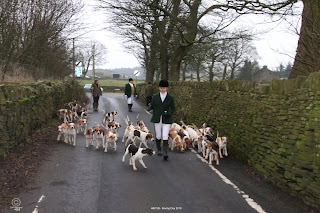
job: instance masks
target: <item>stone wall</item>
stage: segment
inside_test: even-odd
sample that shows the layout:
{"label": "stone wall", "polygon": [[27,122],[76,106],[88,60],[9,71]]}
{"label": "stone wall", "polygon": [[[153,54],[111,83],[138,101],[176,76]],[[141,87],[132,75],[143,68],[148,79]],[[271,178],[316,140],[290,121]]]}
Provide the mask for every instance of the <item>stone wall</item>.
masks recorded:
{"label": "stone wall", "polygon": [[[229,154],[248,163],[260,174],[276,185],[292,194],[301,198],[308,204],[320,209],[320,79],[320,73],[313,73],[306,77],[301,77],[290,80],[277,80],[259,84],[252,82],[236,80],[232,81],[200,82],[174,82],[170,83],[169,93],[174,94],[177,111],[174,116],[175,123],[181,120],[188,124],[194,123],[200,127],[205,121],[216,130],[220,130],[218,134],[227,136],[229,140],[228,146]],[[137,88],[139,97],[143,96],[146,84]],[[157,83],[154,83],[154,91],[158,91]],[[224,166],[222,161],[220,166]]]}
{"label": "stone wall", "polygon": [[81,100],[84,96],[84,89],[75,81],[68,81],[64,82],[43,82],[27,84],[16,84],[0,83],[0,156],[6,156],[13,147],[24,142],[26,137],[30,135],[33,131],[46,125],[56,114],[56,110],[62,108],[65,103],[76,100]]}

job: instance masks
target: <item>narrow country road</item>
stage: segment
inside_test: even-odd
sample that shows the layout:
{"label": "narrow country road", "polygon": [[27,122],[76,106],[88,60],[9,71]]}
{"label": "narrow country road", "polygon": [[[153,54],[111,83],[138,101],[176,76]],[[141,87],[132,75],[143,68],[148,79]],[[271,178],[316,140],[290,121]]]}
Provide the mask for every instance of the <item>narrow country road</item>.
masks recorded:
{"label": "narrow country road", "polygon": [[[83,134],[77,134],[77,145],[73,147],[62,142],[57,145],[57,149],[50,155],[41,168],[32,190],[19,195],[21,212],[58,213],[81,213],[152,212],[165,211],[188,212],[192,213],[199,212],[235,213],[268,212],[298,213],[307,212],[306,207],[301,201],[284,193],[252,175],[246,174],[244,165],[236,161],[230,156],[221,160],[219,166],[210,166],[196,153],[191,150],[182,153],[175,151],[169,153],[169,161],[165,161],[159,156],[144,156],[144,162],[148,168],[144,169],[138,161],[136,163],[138,171],[134,171],[128,162],[128,155],[124,164],[121,160],[125,149],[124,143],[121,142],[125,126],[124,120],[128,114],[131,121],[135,121],[137,113],[153,133],[153,126],[150,122],[150,116],[144,112],[145,105],[136,102],[133,106],[133,112],[129,113],[123,94],[115,93],[105,93],[100,100],[99,112],[92,112],[92,106],[88,105],[89,112],[88,119],[88,127],[93,127],[96,122],[101,123],[103,119],[103,109],[107,112],[117,110],[120,116],[118,120],[121,124],[120,134],[117,151],[110,150],[105,154],[101,147],[99,151],[93,147],[85,148],[85,139]],[[8,207],[4,212],[17,212],[12,208]],[[155,148],[152,142],[148,142],[149,146]]]}

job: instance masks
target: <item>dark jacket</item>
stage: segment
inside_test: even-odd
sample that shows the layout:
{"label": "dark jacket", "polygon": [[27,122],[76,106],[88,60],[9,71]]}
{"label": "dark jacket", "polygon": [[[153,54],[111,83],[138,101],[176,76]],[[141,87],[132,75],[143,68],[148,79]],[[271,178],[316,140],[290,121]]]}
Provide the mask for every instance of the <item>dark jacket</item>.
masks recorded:
{"label": "dark jacket", "polygon": [[155,123],[159,123],[160,122],[160,118],[162,115],[162,123],[167,124],[171,124],[173,123],[172,119],[172,115],[175,111],[174,98],[168,93],[163,103],[160,96],[160,92],[155,94],[152,97],[151,105],[150,109],[153,110],[153,114],[151,120],[151,122]]}
{"label": "dark jacket", "polygon": [[97,97],[102,95],[102,93],[100,85],[98,83],[98,88],[97,86],[94,82],[91,87],[91,89],[93,97]]}
{"label": "dark jacket", "polygon": [[[132,93],[130,84],[129,83],[125,85],[125,96],[126,94],[128,98],[131,97]],[[136,91],[136,88],[134,84],[133,83],[134,89],[134,96],[138,95],[137,94]]]}
{"label": "dark jacket", "polygon": [[145,93],[146,97],[152,97],[153,95],[153,87],[151,86],[147,86],[146,91],[146,95]]}

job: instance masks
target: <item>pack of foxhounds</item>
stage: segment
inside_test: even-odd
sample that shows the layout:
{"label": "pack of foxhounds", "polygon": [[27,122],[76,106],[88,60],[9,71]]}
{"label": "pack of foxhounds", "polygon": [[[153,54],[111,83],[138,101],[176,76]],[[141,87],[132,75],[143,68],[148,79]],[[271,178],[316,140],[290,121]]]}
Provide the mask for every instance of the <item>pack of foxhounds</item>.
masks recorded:
{"label": "pack of foxhounds", "polygon": [[[105,112],[102,123],[96,123],[96,125],[88,129],[88,113],[86,108],[74,102],[69,103],[65,104],[65,108],[57,111],[57,114],[59,118],[63,119],[63,123],[58,126],[58,141],[62,140],[67,144],[76,146],[76,139],[77,134],[84,134],[86,142],[84,147],[95,146],[98,151],[101,145],[106,153],[109,148],[116,152],[117,148],[117,144],[119,137],[119,129],[123,126],[117,121],[119,116],[117,111]],[[188,149],[195,149],[198,153],[202,153],[203,157],[208,160],[210,165],[215,161],[217,166],[219,164],[219,158],[223,158],[223,155],[228,157],[227,146],[228,138],[224,136],[220,138],[218,130],[216,138],[212,128],[205,123],[199,128],[195,124],[187,125],[182,121],[180,121],[181,125],[177,123],[172,124],[169,131],[169,147],[171,151],[176,150],[183,152]],[[137,115],[135,124],[129,120],[128,115],[125,121],[126,126],[122,140],[126,148],[121,162],[125,162],[126,155],[131,154],[129,164],[132,165],[134,170],[136,170],[135,161],[137,159],[145,169],[146,167],[142,159],[145,155],[154,155],[155,151],[148,147],[148,141],[155,144],[155,138],[143,121],[138,119],[139,115]]]}

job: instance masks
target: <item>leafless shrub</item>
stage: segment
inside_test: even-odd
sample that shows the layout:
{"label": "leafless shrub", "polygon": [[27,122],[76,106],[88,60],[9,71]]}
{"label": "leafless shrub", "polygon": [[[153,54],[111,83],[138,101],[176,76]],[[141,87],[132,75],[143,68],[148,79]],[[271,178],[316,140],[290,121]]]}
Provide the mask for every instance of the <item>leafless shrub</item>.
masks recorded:
{"label": "leafless shrub", "polygon": [[[9,70],[6,75],[4,75],[3,81],[6,82],[32,82],[36,81],[36,80],[30,71],[28,71],[18,64],[16,63],[10,63],[8,67]],[[0,66],[0,75],[3,76],[3,71],[4,65]]]}

